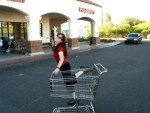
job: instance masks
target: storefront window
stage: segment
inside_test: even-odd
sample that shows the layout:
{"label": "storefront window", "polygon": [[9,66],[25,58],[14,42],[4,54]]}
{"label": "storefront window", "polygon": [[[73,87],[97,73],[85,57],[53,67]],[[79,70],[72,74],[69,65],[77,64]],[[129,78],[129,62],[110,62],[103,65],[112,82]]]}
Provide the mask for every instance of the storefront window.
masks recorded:
{"label": "storefront window", "polygon": [[24,23],[24,38],[27,39],[27,25],[28,24]]}
{"label": "storefront window", "polygon": [[2,25],[0,21],[0,37],[2,37]]}
{"label": "storefront window", "polygon": [[7,36],[8,38],[8,23],[6,22],[2,22],[2,30],[3,36]]}
{"label": "storefront window", "polygon": [[10,37],[13,33],[14,35],[14,39],[27,39],[27,24],[26,23],[14,22],[5,22],[1,21],[3,22],[0,21],[0,36],[3,37],[1,36],[5,37],[4,36]]}
{"label": "storefront window", "polygon": [[12,22],[8,22],[8,27],[9,35],[8,33],[9,37],[14,33],[13,24]]}
{"label": "storefront window", "polygon": [[25,24],[24,23],[20,23],[20,39],[25,39],[25,25],[24,27]]}
{"label": "storefront window", "polygon": [[42,38],[43,34],[43,27],[41,22],[40,24],[40,35]]}

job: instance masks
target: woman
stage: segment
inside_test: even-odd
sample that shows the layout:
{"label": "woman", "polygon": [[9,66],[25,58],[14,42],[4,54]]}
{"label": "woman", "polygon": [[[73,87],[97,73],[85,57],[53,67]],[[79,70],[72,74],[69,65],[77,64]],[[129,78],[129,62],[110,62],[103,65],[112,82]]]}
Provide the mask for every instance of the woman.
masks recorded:
{"label": "woman", "polygon": [[[69,92],[73,94],[73,98],[67,103],[70,105],[74,105],[76,102],[75,96],[74,87],[75,86],[71,85],[77,82],[74,78],[73,80],[73,76],[71,76],[71,72],[66,72],[66,73],[62,71],[72,70],[71,69],[71,67],[69,61],[68,63],[67,55],[66,42],[66,38],[64,34],[62,33],[58,33],[56,37],[54,38],[55,44],[53,48],[53,55],[57,63],[57,65],[54,71],[53,70],[53,74],[58,74],[61,69],[64,80],[65,85]],[[53,30],[56,31],[56,29]]]}

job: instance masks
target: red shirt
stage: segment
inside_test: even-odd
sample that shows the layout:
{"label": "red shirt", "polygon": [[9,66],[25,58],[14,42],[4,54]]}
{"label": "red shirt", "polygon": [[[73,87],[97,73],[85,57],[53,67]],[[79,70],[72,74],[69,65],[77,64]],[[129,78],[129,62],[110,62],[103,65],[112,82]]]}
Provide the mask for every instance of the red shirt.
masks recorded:
{"label": "red shirt", "polygon": [[59,52],[63,52],[64,58],[63,64],[61,65],[63,65],[67,62],[67,58],[64,54],[64,50],[63,47],[60,46],[56,47],[58,46],[54,47],[53,54],[54,57],[57,63],[58,63],[60,59],[59,56]]}

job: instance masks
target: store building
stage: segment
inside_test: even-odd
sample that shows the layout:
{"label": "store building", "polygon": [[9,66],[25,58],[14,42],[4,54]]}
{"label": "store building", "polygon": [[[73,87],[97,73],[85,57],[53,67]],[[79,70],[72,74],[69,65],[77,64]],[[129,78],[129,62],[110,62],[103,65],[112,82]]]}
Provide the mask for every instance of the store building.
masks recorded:
{"label": "store building", "polygon": [[92,44],[96,44],[100,43],[99,38],[99,25],[101,24],[102,8],[101,6],[89,0],[36,0],[38,1],[32,0],[0,0],[0,37],[4,36],[8,36],[9,38],[13,33],[14,35],[15,40],[19,40],[27,42],[25,43],[27,50],[26,52],[31,55],[42,54],[43,54],[43,43],[49,42],[50,32],[53,27],[54,26],[58,26],[58,32],[62,32],[61,25],[66,22],[68,22],[68,27],[69,29],[67,37],[68,39],[68,47],[72,49],[74,49],[78,48],[78,41],[77,34],[78,30],[77,25],[78,20],[83,20],[87,21],[91,23],[91,30],[92,34],[91,39]]}

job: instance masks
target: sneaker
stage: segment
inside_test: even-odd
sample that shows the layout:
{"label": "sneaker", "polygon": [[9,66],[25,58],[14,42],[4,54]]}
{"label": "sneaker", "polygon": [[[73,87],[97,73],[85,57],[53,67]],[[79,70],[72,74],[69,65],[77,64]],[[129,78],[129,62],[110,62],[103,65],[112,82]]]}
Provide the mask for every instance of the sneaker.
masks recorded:
{"label": "sneaker", "polygon": [[11,51],[8,49],[7,48],[6,53],[9,53]]}
{"label": "sneaker", "polygon": [[70,105],[72,105],[76,104],[77,100],[72,98],[73,99],[69,100],[67,104]]}

